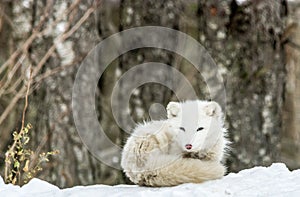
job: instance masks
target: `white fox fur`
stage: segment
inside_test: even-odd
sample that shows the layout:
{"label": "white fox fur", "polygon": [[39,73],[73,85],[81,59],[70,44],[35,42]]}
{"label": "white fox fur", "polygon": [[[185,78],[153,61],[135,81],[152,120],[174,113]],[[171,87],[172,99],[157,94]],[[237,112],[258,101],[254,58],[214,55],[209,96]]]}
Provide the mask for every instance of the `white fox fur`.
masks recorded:
{"label": "white fox fur", "polygon": [[215,102],[195,100],[197,101],[188,101],[180,103],[176,102],[170,102],[167,107],[168,120],[163,120],[146,122],[137,126],[125,144],[122,154],[121,165],[127,177],[136,184],[150,186],[171,186],[186,183],[200,183],[207,180],[217,179],[222,177],[226,171],[225,166],[220,162],[223,160],[226,146],[229,143],[225,136],[227,131],[223,126],[223,116],[221,107]]}

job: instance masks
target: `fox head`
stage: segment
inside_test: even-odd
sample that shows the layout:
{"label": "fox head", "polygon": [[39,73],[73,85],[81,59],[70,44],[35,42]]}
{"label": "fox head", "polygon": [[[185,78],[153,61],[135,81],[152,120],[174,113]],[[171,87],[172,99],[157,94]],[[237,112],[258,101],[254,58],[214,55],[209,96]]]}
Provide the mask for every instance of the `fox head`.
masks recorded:
{"label": "fox head", "polygon": [[170,123],[171,130],[176,133],[175,140],[183,151],[192,152],[196,152],[202,150],[208,149],[216,144],[217,140],[223,135],[223,127],[222,112],[221,108],[219,104],[213,101],[203,101],[198,100],[194,101],[188,101],[180,103],[178,102],[170,102],[167,106],[167,112],[168,120]]}

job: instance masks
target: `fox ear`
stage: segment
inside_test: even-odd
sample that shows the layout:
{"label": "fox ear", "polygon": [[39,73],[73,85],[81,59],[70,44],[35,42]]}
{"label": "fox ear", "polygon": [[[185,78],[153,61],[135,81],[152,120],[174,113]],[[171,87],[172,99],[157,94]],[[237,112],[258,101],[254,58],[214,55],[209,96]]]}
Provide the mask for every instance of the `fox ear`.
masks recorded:
{"label": "fox ear", "polygon": [[166,109],[167,111],[167,117],[170,118],[176,117],[178,115],[180,108],[179,103],[177,102],[169,102],[169,104],[168,104]]}
{"label": "fox ear", "polygon": [[220,106],[217,102],[212,101],[208,103],[204,108],[204,110],[208,116],[220,116],[222,114],[222,110]]}

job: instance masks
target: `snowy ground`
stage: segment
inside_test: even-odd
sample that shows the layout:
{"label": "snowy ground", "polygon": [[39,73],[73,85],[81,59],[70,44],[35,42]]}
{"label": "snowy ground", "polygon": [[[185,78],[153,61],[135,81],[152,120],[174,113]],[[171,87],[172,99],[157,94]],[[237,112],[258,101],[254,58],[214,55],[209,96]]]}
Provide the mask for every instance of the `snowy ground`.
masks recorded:
{"label": "snowy ground", "polygon": [[130,185],[125,185],[109,186],[103,185],[85,186],[78,186],[66,189],[61,189],[44,181],[37,179],[31,180],[28,184],[21,187],[10,185],[5,185],[1,177],[0,178],[0,197],[29,196],[87,196],[122,197],[131,196],[129,197],[140,196],[146,197],[151,196],[159,197],[174,196],[192,196],[190,197],[199,196],[224,196],[228,197],[233,196],[241,197],[248,196],[275,196],[300,197],[300,169],[290,172],[284,164],[277,163],[269,167],[257,167],[241,171],[238,174],[232,173],[219,180],[209,181],[202,184],[185,184],[174,187],[154,188],[142,187]]}

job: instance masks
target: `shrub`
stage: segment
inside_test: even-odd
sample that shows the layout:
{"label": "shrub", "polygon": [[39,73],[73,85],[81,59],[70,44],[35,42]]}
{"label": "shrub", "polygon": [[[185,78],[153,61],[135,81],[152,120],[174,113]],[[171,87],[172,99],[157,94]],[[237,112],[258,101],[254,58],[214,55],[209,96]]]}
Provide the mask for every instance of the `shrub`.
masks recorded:
{"label": "shrub", "polygon": [[43,152],[38,155],[35,152],[28,148],[28,144],[30,140],[29,132],[32,128],[32,124],[27,124],[27,126],[21,129],[19,133],[17,131],[13,132],[13,143],[9,148],[5,155],[5,182],[19,185],[23,185],[36,176],[38,172],[42,171],[42,163],[49,162],[49,158],[51,155],[55,155],[60,152],[57,150],[47,152]]}

